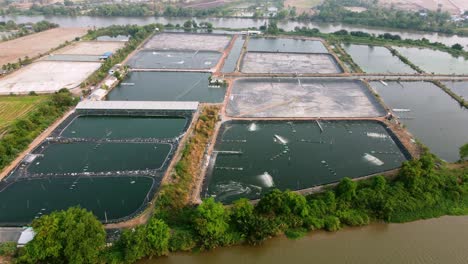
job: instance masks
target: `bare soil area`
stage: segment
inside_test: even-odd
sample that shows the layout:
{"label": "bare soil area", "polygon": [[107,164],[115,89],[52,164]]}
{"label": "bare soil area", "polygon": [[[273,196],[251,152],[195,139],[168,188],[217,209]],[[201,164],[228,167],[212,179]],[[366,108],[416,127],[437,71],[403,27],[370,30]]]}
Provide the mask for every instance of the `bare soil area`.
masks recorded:
{"label": "bare soil area", "polygon": [[427,9],[435,11],[439,8],[439,3],[443,11],[447,11],[453,14],[460,14],[464,10],[468,10],[468,1],[464,0],[387,0],[385,1],[379,1],[384,6],[389,7],[393,5],[397,8],[401,9],[417,11],[423,9]]}
{"label": "bare soil area", "polygon": [[87,33],[87,28],[56,28],[12,40],[0,43],[0,65],[15,62],[20,58],[27,56],[31,58],[47,52],[52,49],[57,47],[67,41],[71,41],[77,37],[80,37]]}
{"label": "bare soil area", "polygon": [[78,42],[61,49],[54,53],[58,54],[81,55],[102,55],[106,52],[111,52],[115,53],[119,49],[125,46],[125,42],[119,41],[101,41],[97,42],[90,41],[88,42]]}

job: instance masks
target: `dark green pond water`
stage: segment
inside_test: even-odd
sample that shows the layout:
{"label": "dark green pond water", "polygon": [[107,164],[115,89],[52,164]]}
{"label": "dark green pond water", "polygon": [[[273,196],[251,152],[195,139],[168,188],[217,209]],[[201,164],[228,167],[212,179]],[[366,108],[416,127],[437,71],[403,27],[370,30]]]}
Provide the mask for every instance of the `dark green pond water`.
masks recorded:
{"label": "dark green pond water", "polygon": [[428,82],[389,82],[387,87],[379,82],[372,82],[371,86],[375,88],[388,106],[393,109],[396,115],[401,117],[401,122],[407,126],[410,132],[424,144],[429,147],[432,152],[447,161],[452,162],[459,160],[459,147],[468,142],[468,110],[464,108],[460,107],[459,103],[453,99],[441,89],[433,84]]}
{"label": "dark green pond water", "polygon": [[108,96],[108,100],[150,101],[197,101],[211,103],[217,103],[223,101],[226,90],[225,88],[215,88],[209,87],[209,83],[208,79],[210,75],[209,73],[192,73],[170,72],[131,72],[122,83],[111,91]]}
{"label": "dark green pond water", "polygon": [[105,143],[79,142],[81,143],[61,144],[53,144],[49,145],[42,150],[43,157],[37,157],[28,169],[30,173],[60,173],[83,172],[99,172],[112,171],[133,170],[156,169],[160,168],[163,164],[171,148],[170,144],[150,144],[128,143]]}
{"label": "dark green pond water", "polygon": [[92,211],[99,219],[104,220],[106,214],[108,220],[121,218],[129,215],[135,212],[143,203],[153,183],[153,179],[148,177],[136,177],[121,176],[117,177],[95,178],[69,178],[39,179],[16,182],[0,192],[0,223],[19,224],[25,224],[42,215],[51,213],[52,211],[66,209],[72,206],[80,206]]}
{"label": "dark green pond water", "polygon": [[468,82],[452,82],[448,81],[443,83],[446,86],[452,91],[456,94],[462,97],[465,101],[468,100]]}
{"label": "dark green pond water", "polygon": [[428,73],[451,74],[468,74],[468,61],[462,57],[454,57],[448,53],[440,51],[429,49],[412,48],[404,47],[393,47],[397,50],[404,56],[410,60],[414,64],[418,66],[423,70]]}
{"label": "dark green pond water", "polygon": [[184,51],[148,50],[144,50],[139,52],[129,60],[128,65],[132,68],[155,69],[209,69],[215,67],[221,57],[221,53],[208,51]]}
{"label": "dark green pond water", "polygon": [[78,116],[73,122],[66,127],[61,134],[62,137],[75,138],[107,138],[111,139],[130,138],[174,138],[182,133],[187,121],[185,118],[173,117],[140,117],[118,116]]}
{"label": "dark green pond water", "polygon": [[258,51],[281,52],[292,52],[315,53],[328,53],[328,51],[324,45],[320,41],[310,40],[306,40],[283,38],[250,38],[247,49],[250,51]]}
{"label": "dark green pond water", "polygon": [[352,44],[344,44],[343,47],[345,50],[352,58],[355,63],[358,64],[363,71],[369,73],[416,73],[413,69],[404,63],[397,57],[392,55],[390,51],[387,48],[378,46],[356,45]]}
{"label": "dark green pond water", "polygon": [[[322,132],[317,122],[264,122],[224,123],[218,136],[214,154],[207,175],[207,179],[202,196],[214,196],[216,200],[227,203],[242,197],[254,199],[273,188],[297,190],[338,181],[344,177],[354,178],[381,172],[399,167],[406,158],[381,124],[375,122],[355,121],[321,121]],[[222,151],[235,151],[240,153],[227,153]]]}
{"label": "dark green pond water", "polygon": [[222,72],[234,72],[235,70],[236,65],[239,58],[245,41],[242,37],[238,37],[235,41],[233,46],[227,58],[224,63],[222,70]]}

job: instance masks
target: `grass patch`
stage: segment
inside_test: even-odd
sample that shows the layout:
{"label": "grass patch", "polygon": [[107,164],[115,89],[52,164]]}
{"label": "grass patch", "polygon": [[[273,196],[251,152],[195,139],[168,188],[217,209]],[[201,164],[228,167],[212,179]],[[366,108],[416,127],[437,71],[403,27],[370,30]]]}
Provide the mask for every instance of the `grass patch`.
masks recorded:
{"label": "grass patch", "polygon": [[284,232],[287,238],[292,239],[292,240],[299,239],[303,237],[307,234],[307,230],[304,228],[297,228],[295,229],[289,229]]}
{"label": "grass patch", "polygon": [[50,97],[48,96],[0,96],[0,132],[2,132],[6,129],[16,120],[23,117],[32,111],[36,106],[45,101]]}

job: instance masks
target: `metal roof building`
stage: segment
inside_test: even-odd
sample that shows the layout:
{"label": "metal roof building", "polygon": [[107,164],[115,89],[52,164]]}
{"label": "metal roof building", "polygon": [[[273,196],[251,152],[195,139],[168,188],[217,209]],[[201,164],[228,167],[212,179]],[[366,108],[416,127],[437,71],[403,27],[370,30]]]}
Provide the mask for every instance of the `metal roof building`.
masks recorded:
{"label": "metal roof building", "polygon": [[176,101],[82,101],[77,105],[76,110],[162,110],[166,111],[171,110],[196,111],[198,107],[199,103],[191,101],[186,102]]}

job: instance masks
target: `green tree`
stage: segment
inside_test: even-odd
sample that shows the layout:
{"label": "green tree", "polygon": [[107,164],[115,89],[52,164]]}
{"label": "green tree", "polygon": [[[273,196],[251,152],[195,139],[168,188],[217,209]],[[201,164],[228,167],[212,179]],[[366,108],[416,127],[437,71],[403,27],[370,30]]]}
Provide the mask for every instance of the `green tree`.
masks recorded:
{"label": "green tree", "polygon": [[152,217],[146,227],[147,229],[147,238],[149,247],[149,251],[150,255],[154,256],[158,256],[167,255],[168,253],[170,234],[170,230],[167,224],[163,221],[154,217]]}
{"label": "green tree", "polygon": [[460,156],[460,158],[462,161],[468,158],[468,143],[466,144],[461,147],[460,148],[459,152]]}
{"label": "green tree", "polygon": [[198,235],[200,239],[203,248],[214,248],[223,244],[225,240],[225,236],[229,227],[228,222],[228,215],[223,205],[220,203],[215,202],[213,198],[205,199],[202,204],[197,207],[193,220],[194,228]]}
{"label": "green tree", "polygon": [[457,50],[461,51],[461,49],[462,51],[464,47],[461,45],[457,43],[457,44],[452,45],[451,48]]}
{"label": "green tree", "polygon": [[103,226],[92,213],[77,207],[72,207],[65,211],[54,212],[49,215],[45,215],[40,218],[33,221],[32,228],[36,234],[33,240],[26,245],[24,253],[20,258],[20,262],[29,263],[99,263],[98,255],[105,245],[105,232]]}
{"label": "green tree", "polygon": [[352,200],[356,195],[357,183],[353,181],[349,178],[345,176],[340,182],[337,187],[335,192],[336,192],[338,198],[340,199],[348,202]]}

